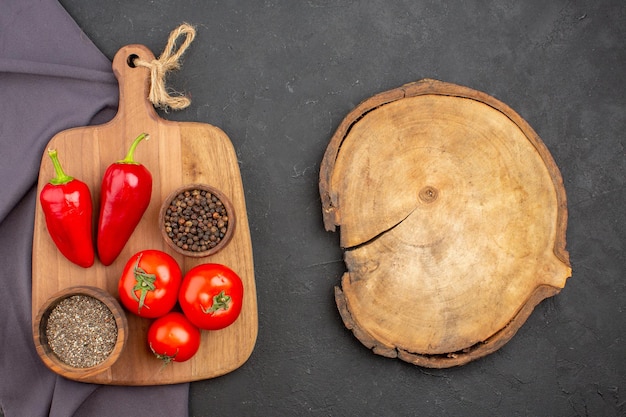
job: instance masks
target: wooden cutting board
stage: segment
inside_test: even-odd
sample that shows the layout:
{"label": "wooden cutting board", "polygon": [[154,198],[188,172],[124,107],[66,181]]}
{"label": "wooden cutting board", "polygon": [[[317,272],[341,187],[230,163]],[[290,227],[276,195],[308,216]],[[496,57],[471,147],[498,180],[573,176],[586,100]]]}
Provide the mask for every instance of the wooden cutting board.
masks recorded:
{"label": "wooden cutting board", "polygon": [[334,297],[345,324],[363,344],[382,356],[395,357],[421,366],[442,368],[464,364],[497,350],[513,336],[541,300],[558,293],[571,273],[565,242],[567,215],[566,197],[560,173],[546,146],[532,128],[507,105],[479,91],[429,79],[376,95],[360,104],[344,119],[327,148],[320,170],[320,189],[325,227],[332,232],[338,227],[347,269]]}
{"label": "wooden cutting board", "polygon": [[[237,369],[249,358],[255,345],[258,329],[257,303],[252,248],[243,188],[237,158],[232,143],[224,132],[212,125],[189,122],[172,122],[160,118],[147,98],[150,84],[150,70],[130,64],[129,57],[135,55],[148,63],[154,59],[152,52],[142,45],[129,45],[119,50],[113,61],[113,70],[119,82],[120,90],[119,109],[115,119],[103,125],[66,130],[53,137],[47,148],[56,148],[65,172],[89,184],[94,204],[94,221],[97,221],[101,178],[108,165],[123,158],[134,138],[143,132],[149,133],[150,139],[142,142],[135,152],[135,159],[151,171],[153,178],[153,191],[150,204],[143,218],[120,255],[112,265],[106,267],[97,260],[93,267],[85,269],[71,263],[60,254],[48,234],[40,205],[36,207],[32,262],[32,313],[33,319],[44,302],[57,291],[74,285],[88,285],[103,288],[117,298],[117,283],[126,261],[135,253],[144,249],[159,249],[172,255],[179,262],[183,273],[199,263],[213,262],[225,264],[238,273],[242,279],[245,291],[242,313],[234,325],[219,331],[203,331],[200,349],[192,360],[162,367],[162,362],[153,356],[146,343],[147,328],[152,321],[128,314],[128,342],[120,358],[109,370],[83,381],[102,384],[131,385],[149,385],[170,384],[217,377]],[[192,183],[204,183],[217,188],[230,200],[236,213],[237,225],[232,239],[224,249],[206,258],[184,257],[168,248],[160,234],[157,219],[160,207],[167,195],[180,186]],[[38,185],[39,191],[55,173],[48,156],[43,154]]]}

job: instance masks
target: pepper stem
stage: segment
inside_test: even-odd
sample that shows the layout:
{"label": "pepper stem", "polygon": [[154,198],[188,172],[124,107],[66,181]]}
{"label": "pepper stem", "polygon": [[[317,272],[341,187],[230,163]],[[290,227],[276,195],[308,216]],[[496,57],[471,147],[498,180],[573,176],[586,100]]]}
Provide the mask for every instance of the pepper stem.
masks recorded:
{"label": "pepper stem", "polygon": [[73,180],[74,178],[66,174],[63,169],[58,159],[57,151],[54,149],[49,149],[48,154],[50,157],[54,166],[56,177],[52,178],[49,182],[54,185],[62,185],[67,183]]}
{"label": "pepper stem", "polygon": [[134,140],[127,154],[124,159],[123,159],[117,162],[119,163],[132,164],[137,164],[139,163],[134,160],[134,154],[135,150],[140,142],[144,139],[148,140],[150,136],[146,133],[142,133]]}

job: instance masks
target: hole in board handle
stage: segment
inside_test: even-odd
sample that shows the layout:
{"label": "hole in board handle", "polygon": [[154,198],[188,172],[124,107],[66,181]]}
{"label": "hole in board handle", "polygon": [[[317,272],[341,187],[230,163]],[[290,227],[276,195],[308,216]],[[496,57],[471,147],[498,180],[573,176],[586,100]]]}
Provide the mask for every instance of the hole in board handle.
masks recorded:
{"label": "hole in board handle", "polygon": [[139,58],[139,56],[135,54],[132,54],[128,56],[127,61],[127,65],[132,68],[136,68],[135,60]]}

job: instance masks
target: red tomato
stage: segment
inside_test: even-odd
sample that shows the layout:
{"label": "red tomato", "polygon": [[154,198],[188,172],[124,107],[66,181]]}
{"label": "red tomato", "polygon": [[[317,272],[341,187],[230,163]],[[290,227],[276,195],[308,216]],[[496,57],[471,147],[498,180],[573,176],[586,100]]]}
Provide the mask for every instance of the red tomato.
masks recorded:
{"label": "red tomato", "polygon": [[243,285],[239,276],[232,270],[224,265],[212,263],[205,263],[197,266],[188,271],[184,277],[179,291],[179,303],[184,313],[193,324],[202,329],[209,330],[219,330],[232,324],[237,318],[241,312],[243,297]]}
{"label": "red tomato", "polygon": [[182,272],[176,260],[167,253],[157,250],[143,250],[132,256],[127,263],[119,281],[118,288],[120,300],[129,311],[139,316],[147,318],[155,318],[165,315],[175,306],[182,277]]}
{"label": "red tomato", "polygon": [[156,357],[164,361],[166,364],[172,361],[177,362],[183,362],[188,360],[195,355],[199,348],[201,336],[200,330],[196,327],[182,314],[178,312],[171,312],[153,321],[149,329],[147,337],[149,346]]}

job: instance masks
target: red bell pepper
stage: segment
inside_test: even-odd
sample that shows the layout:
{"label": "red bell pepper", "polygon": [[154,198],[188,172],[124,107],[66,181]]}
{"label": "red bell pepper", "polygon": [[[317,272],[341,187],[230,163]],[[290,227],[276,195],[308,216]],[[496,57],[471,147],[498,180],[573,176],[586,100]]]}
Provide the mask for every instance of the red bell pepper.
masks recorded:
{"label": "red bell pepper", "polygon": [[135,150],[140,141],[148,138],[148,134],[142,133],[133,142],[125,158],[109,166],[106,171],[102,180],[100,210],[97,239],[97,247],[100,260],[104,265],[111,265],[121,252],[140,221],[150,202],[152,190],[152,176],[147,168],[133,159]]}
{"label": "red bell pepper", "polygon": [[56,150],[49,150],[48,153],[53,163],[56,176],[49,181],[42,189],[39,196],[48,231],[53,241],[61,253],[70,261],[82,267],[88,268],[93,265],[95,256],[94,251],[92,232],[92,203],[90,191],[86,184],[66,174],[60,164]]}

